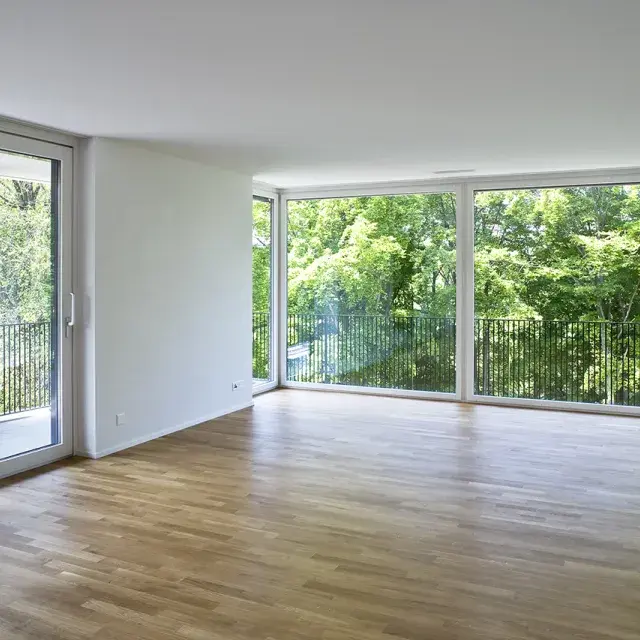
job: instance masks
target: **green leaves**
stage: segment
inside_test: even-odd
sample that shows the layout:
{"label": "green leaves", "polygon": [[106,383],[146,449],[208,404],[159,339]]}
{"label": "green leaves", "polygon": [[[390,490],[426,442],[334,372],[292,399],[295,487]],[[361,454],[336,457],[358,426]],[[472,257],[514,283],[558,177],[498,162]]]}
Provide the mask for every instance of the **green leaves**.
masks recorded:
{"label": "green leaves", "polygon": [[538,317],[561,320],[593,319],[622,321],[639,318],[640,308],[635,292],[640,282],[640,203],[638,187],[607,186],[478,193],[476,197],[476,247],[475,251],[476,313],[477,317]]}
{"label": "green leaves", "polygon": [[270,310],[271,290],[271,203],[253,199],[253,232],[252,255],[253,287],[253,312],[266,312]]}
{"label": "green leaves", "polygon": [[428,313],[436,315],[455,315],[455,199],[453,194],[427,194],[422,195],[384,196],[289,202],[289,307],[293,313],[384,314],[392,312],[401,314]]}
{"label": "green leaves", "polygon": [[50,186],[40,183],[0,178],[0,323],[33,322],[49,319],[51,313],[52,277]]}

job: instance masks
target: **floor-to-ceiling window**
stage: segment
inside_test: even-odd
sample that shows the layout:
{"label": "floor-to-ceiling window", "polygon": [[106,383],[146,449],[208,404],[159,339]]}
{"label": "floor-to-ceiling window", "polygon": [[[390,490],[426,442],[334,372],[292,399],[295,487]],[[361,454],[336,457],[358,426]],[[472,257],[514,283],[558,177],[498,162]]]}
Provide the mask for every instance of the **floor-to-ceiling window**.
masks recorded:
{"label": "floor-to-ceiling window", "polygon": [[288,200],[288,256],[287,381],[291,383],[337,384],[361,387],[454,393],[456,385],[456,194],[438,193],[297,200]]}
{"label": "floor-to-ceiling window", "polygon": [[253,284],[253,382],[254,388],[273,382],[274,363],[273,352],[274,339],[273,325],[273,245],[272,241],[273,227],[274,199],[254,195],[253,202],[253,229],[252,252]]}
{"label": "floor-to-ceiling window", "polygon": [[630,185],[476,191],[475,196],[475,394],[482,396],[640,406],[640,187]]}

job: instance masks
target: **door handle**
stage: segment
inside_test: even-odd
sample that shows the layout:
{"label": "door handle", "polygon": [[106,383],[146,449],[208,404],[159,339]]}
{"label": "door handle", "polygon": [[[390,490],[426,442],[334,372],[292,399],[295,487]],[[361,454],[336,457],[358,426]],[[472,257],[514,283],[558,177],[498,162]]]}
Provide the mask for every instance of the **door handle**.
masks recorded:
{"label": "door handle", "polygon": [[74,327],[76,322],[75,315],[75,294],[70,292],[70,303],[71,301],[70,310],[70,315],[65,318],[65,337],[69,338],[69,328]]}

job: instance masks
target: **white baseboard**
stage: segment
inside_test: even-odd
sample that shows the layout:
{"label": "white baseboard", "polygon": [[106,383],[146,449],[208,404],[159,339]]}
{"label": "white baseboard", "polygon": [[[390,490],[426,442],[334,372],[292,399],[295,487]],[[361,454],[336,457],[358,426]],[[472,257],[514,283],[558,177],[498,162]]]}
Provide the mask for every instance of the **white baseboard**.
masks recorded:
{"label": "white baseboard", "polygon": [[95,459],[101,458],[112,454],[144,443],[185,429],[190,428],[215,419],[250,407],[254,405],[253,399],[248,402],[240,405],[236,405],[229,408],[210,415],[201,417],[186,423],[154,432],[97,452],[93,452],[84,450],[76,450],[73,455]]}

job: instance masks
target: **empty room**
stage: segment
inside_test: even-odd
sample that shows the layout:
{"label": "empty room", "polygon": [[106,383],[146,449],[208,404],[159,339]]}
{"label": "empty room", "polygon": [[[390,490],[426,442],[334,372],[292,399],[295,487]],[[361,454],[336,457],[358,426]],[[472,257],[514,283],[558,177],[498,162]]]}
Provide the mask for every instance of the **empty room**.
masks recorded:
{"label": "empty room", "polygon": [[640,3],[636,0],[206,0],[3,0],[0,4],[0,44],[4,69],[0,94],[0,640],[640,640],[640,82]]}

